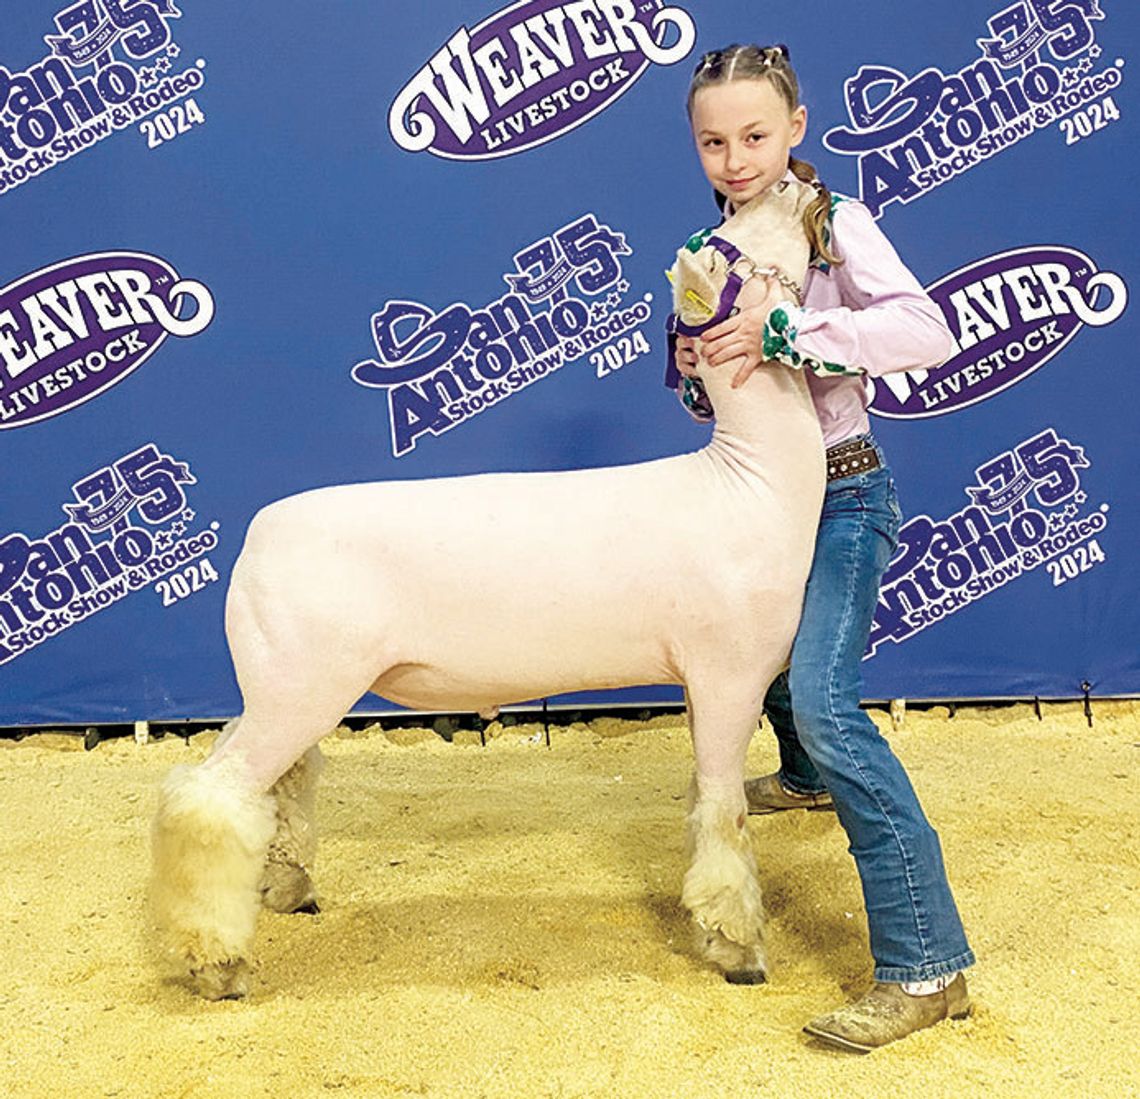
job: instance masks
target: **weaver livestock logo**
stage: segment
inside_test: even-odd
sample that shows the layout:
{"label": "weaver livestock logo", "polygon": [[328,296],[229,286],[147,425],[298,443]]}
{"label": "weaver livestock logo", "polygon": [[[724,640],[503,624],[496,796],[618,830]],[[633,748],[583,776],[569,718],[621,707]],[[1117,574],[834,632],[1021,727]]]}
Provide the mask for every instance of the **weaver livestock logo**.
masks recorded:
{"label": "weaver livestock logo", "polygon": [[137,126],[152,148],[205,119],[195,100],[185,98],[204,84],[203,60],[179,70],[176,62],[181,50],[172,40],[169,22],[182,14],[171,0],[78,0],[55,15],[57,33],[44,36],[50,53],[28,68],[11,70],[0,64],[0,195],[77,156],[118,131]]}
{"label": "weaver livestock logo", "polygon": [[515,254],[515,270],[502,276],[510,291],[482,307],[457,302],[438,313],[416,301],[390,300],[372,318],[372,333],[378,357],[357,363],[351,372],[358,384],[387,390],[393,455],[407,454],[425,433],[443,434],[585,355],[601,378],[651,350],[641,327],[651,316],[652,293],[630,304],[623,299],[629,288],[618,257],[632,254],[625,238],[588,213]]}
{"label": "weaver livestock logo", "polygon": [[156,445],[150,442],[78,481],[72,488],[74,500],[61,505],[68,521],[36,538],[15,531],[0,538],[0,664],[9,662],[144,588],[152,588],[167,606],[219,579],[207,554],[218,545],[217,521],[195,531],[183,486],[197,483],[188,466],[159,451]]}
{"label": "weaver livestock logo", "polygon": [[1127,284],[1115,273],[1098,271],[1092,259],[1075,249],[1054,245],[1021,248],[989,257],[952,273],[927,288],[941,308],[955,338],[953,357],[940,368],[889,375],[873,381],[871,411],[888,418],[921,418],[945,414],[984,400],[1021,381],[1053,358],[1084,326],[1102,327],[1116,321],[1127,307]]}
{"label": "weaver livestock logo", "polygon": [[411,153],[425,150],[447,158],[478,159],[506,156],[548,142],[592,117],[629,89],[651,64],[669,65],[684,59],[692,49],[696,35],[693,19],[683,8],[653,0],[578,0],[567,4],[545,0],[525,0],[499,11],[471,30],[461,26],[400,91],[390,106],[388,123],[392,139]]}
{"label": "weaver livestock logo", "polygon": [[908,521],[899,532],[899,555],[884,575],[867,653],[870,657],[886,642],[899,643],[1025,576],[1044,573],[1055,588],[1106,562],[1107,554],[1099,538],[1109,523],[1109,504],[1090,505],[1078,472],[1091,466],[1083,449],[1047,428],[977,468],[975,483],[964,488],[970,504],[940,521],[923,514]]}
{"label": "weaver livestock logo", "polygon": [[[0,429],[17,427],[55,416],[100,394],[130,374],[156,351],[169,334],[185,337],[203,331],[214,315],[212,294],[201,282],[183,278],[161,258],[133,252],[109,252],[76,257],[28,275],[0,290]],[[183,320],[179,315],[189,301],[192,314]]]}
{"label": "weaver livestock logo", "polygon": [[1122,84],[1124,59],[1104,60],[1094,34],[1094,23],[1105,19],[1099,0],[1020,0],[989,18],[987,34],[977,40],[981,57],[949,75],[931,66],[912,76],[887,65],[864,65],[844,83],[849,126],[834,127],[823,136],[824,145],[834,152],[859,157],[860,196],[876,217],[890,202],[910,202],[1043,129],[1055,128],[1066,144],[1074,144],[1120,118],[1120,110],[1111,92]]}

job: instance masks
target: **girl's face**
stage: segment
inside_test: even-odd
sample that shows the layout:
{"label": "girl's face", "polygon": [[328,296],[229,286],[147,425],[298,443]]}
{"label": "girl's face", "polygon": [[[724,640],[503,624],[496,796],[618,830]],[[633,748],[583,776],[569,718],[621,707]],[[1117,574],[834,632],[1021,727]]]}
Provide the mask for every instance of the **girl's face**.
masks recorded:
{"label": "girl's face", "polygon": [[703,87],[695,95],[692,110],[692,128],[703,170],[712,186],[737,208],[764,192],[783,177],[787,170],[790,150],[801,143],[805,132],[807,113],[802,104],[791,111],[770,81],[763,79],[741,79]]}

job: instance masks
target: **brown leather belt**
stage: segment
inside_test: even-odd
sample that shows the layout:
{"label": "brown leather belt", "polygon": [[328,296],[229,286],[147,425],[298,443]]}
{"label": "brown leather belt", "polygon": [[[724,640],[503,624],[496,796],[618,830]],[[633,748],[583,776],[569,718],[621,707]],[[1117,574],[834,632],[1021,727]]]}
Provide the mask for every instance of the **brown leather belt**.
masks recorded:
{"label": "brown leather belt", "polygon": [[871,443],[863,439],[856,439],[833,446],[826,451],[827,473],[827,482],[833,481],[856,474],[869,472],[882,466],[877,450]]}

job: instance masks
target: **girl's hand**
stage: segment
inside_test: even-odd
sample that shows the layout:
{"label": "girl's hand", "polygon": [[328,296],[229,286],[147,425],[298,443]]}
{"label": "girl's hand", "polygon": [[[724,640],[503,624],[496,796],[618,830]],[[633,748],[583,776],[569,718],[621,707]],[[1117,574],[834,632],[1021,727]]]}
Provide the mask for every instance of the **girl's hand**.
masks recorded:
{"label": "girl's hand", "polygon": [[733,388],[739,388],[765,361],[762,354],[763,332],[769,309],[766,300],[764,304],[744,308],[718,325],[706,331],[701,338],[708,365],[715,367],[731,362],[738,364],[731,383]]}
{"label": "girl's hand", "polygon": [[679,335],[676,337],[675,354],[675,363],[679,372],[686,377],[695,377],[698,363],[697,338]]}

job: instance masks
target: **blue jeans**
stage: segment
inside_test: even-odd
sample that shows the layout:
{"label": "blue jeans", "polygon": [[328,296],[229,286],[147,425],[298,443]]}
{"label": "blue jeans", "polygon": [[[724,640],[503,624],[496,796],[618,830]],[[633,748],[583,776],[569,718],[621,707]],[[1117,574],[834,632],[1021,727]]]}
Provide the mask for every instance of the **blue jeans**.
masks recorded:
{"label": "blue jeans", "polygon": [[877,981],[892,982],[925,980],[965,968],[974,962],[947,880],[938,837],[925,817],[905,770],[868,716],[860,709],[861,665],[876,606],[880,579],[897,545],[900,516],[893,480],[885,464],[879,469],[830,482],[827,489],[801,620],[793,648],[790,671],[774,680],[763,707],[779,738],[780,779],[788,789],[803,793],[830,792],[861,878]]}

